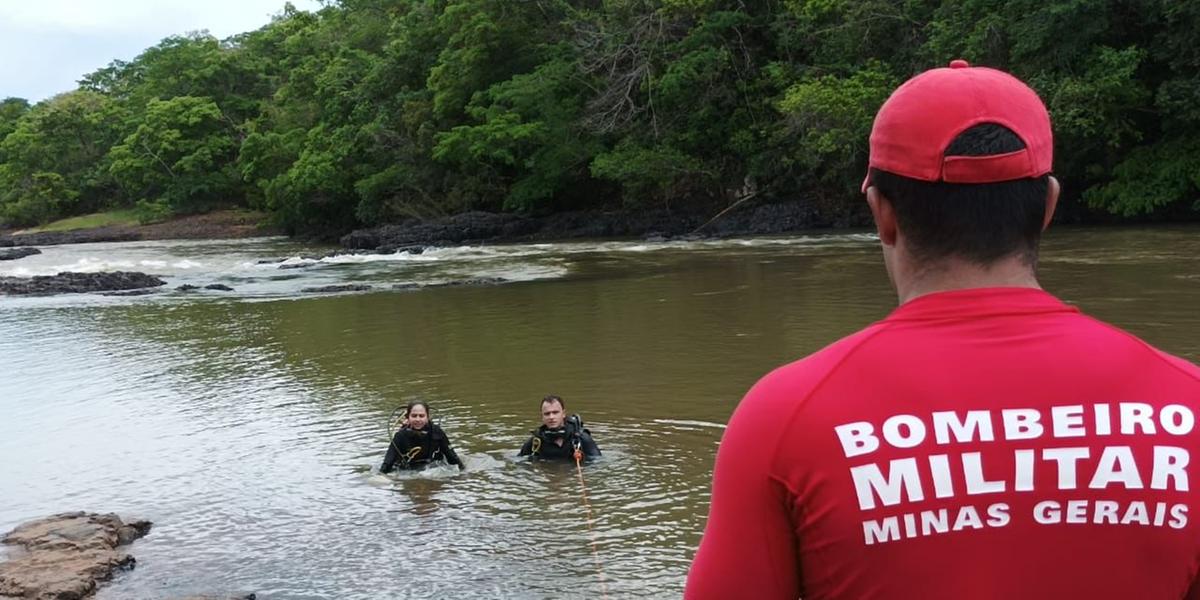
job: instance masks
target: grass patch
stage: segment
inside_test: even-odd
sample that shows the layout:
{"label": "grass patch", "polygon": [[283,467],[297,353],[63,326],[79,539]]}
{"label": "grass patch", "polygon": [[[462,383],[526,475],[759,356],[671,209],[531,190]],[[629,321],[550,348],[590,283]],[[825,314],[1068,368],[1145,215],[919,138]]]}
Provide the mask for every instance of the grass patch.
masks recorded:
{"label": "grass patch", "polygon": [[24,230],[25,233],[64,231],[121,225],[129,225],[134,226],[139,224],[135,209],[121,209],[68,218],[52,222],[46,225]]}

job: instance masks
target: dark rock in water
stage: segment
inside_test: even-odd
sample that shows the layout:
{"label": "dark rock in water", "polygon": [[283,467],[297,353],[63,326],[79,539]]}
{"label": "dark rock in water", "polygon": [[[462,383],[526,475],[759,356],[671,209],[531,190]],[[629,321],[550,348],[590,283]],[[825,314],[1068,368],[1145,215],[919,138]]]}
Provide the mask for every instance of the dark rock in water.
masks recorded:
{"label": "dark rock in water", "polygon": [[223,291],[234,291],[233,288],[223,284],[211,284],[204,286],[204,289],[210,290]]}
{"label": "dark rock in water", "polygon": [[333,285],[313,287],[306,287],[300,290],[304,293],[325,293],[346,292],[365,291],[372,290],[374,286],[363,284],[341,284],[337,285]]}
{"label": "dark rock in water", "polygon": [[483,278],[475,278],[430,284],[428,287],[466,286],[493,285],[505,283],[510,280],[499,277],[485,277]]}
{"label": "dark rock in water", "polygon": [[276,258],[274,259],[263,259],[259,260],[254,264],[276,264],[281,263],[288,258]]}
{"label": "dark rock in water", "polygon": [[14,260],[34,255],[41,254],[40,250],[36,248],[26,247],[21,247],[9,250],[0,250],[0,260]]}
{"label": "dark rock in water", "polygon": [[4,244],[4,240],[0,240],[0,245],[31,246],[41,246],[86,243],[136,241],[142,239],[141,234],[118,227],[105,227],[84,230],[68,231],[44,232],[12,235],[5,239],[12,243]]}
{"label": "dark rock in water", "polygon": [[0,294],[17,295],[50,295],[68,293],[82,293],[129,290],[161,286],[167,283],[155,276],[137,272],[117,272],[86,273],[64,272],[51,276],[36,276],[31,278],[15,277],[0,277]]}
{"label": "dark rock in water", "polygon": [[184,284],[174,288],[178,291],[193,291],[201,288],[195,285],[189,284]]}
{"label": "dark rock in water", "polygon": [[379,254],[391,254],[406,253],[412,255],[419,255],[424,253],[426,247],[419,245],[413,245],[401,247],[386,245],[375,248],[375,252]]}
{"label": "dark rock in water", "polygon": [[396,224],[388,225],[368,230],[359,230],[341,237],[341,246],[352,249],[376,249],[382,247],[398,247],[420,245],[455,245],[467,242],[485,241],[502,237],[513,237],[533,233],[537,228],[537,221],[518,215],[480,212],[476,211],[425,221],[412,219]]}
{"label": "dark rock in water", "polygon": [[145,535],[151,528],[151,522],[138,520],[126,523],[118,515],[75,512],[55,515],[20,525],[3,538],[2,543],[21,547],[24,551],[8,561],[0,564],[0,596],[63,600],[84,598],[94,593],[98,582],[109,580],[116,569],[132,569],[136,563],[134,557],[118,549]]}
{"label": "dark rock in water", "polygon": [[208,595],[196,595],[183,597],[174,599],[175,600],[256,600],[256,593],[236,593],[234,594]]}
{"label": "dark rock in water", "polygon": [[296,269],[309,267],[313,265],[313,263],[292,263],[288,264],[281,264],[277,267],[280,269]]}
{"label": "dark rock in water", "polygon": [[476,212],[425,220],[412,219],[346,234],[340,241],[345,248],[375,248],[379,253],[412,245],[442,246],[481,242],[531,242],[591,238],[641,238],[656,242],[676,239],[693,234],[722,237],[742,235],[780,234],[821,227],[867,226],[871,223],[869,213],[860,202],[852,208],[830,211],[814,201],[801,199],[723,204],[699,204],[683,210],[648,209],[626,210],[588,210],[556,213],[542,217],[534,217]]}
{"label": "dark rock in water", "polygon": [[122,291],[107,292],[103,292],[99,295],[108,296],[141,296],[155,294],[160,292],[160,289],[144,288],[142,289],[138,289]]}
{"label": "dark rock in water", "polygon": [[428,288],[470,286],[496,285],[510,282],[510,280],[500,277],[484,277],[482,278],[474,278],[462,280],[455,280],[435,283],[423,284],[412,282],[396,284],[392,286],[392,290],[410,290]]}

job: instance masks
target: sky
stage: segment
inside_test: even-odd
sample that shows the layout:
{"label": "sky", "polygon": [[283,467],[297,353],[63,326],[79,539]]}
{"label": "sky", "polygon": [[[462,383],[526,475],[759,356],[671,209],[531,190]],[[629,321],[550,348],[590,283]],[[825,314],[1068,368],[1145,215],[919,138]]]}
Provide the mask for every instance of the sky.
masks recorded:
{"label": "sky", "polygon": [[[36,102],[76,88],[78,79],[118,59],[129,60],[170,35],[205,30],[222,39],[235,34],[258,29],[283,9],[286,0],[0,0],[0,98],[17,97]],[[292,4],[303,11],[321,8],[317,0],[292,0]]]}

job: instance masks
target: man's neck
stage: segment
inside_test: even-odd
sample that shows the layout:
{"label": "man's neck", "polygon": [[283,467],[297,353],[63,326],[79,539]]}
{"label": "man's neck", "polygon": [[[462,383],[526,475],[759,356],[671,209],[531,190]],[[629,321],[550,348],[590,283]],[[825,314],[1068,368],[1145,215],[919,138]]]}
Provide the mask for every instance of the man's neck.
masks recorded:
{"label": "man's neck", "polygon": [[934,266],[922,269],[912,273],[901,281],[897,280],[897,288],[900,304],[904,304],[919,297],[934,293],[954,290],[997,287],[1020,287],[1041,289],[1033,269],[1020,258],[1004,259],[985,268],[975,264],[956,259],[947,259]]}

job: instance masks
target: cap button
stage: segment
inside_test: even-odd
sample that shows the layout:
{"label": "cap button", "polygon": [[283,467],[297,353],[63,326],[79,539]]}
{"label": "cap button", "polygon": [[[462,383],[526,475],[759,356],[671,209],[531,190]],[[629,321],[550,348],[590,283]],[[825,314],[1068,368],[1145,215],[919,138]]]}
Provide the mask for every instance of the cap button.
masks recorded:
{"label": "cap button", "polygon": [[949,62],[949,67],[955,69],[967,68],[971,66],[969,64],[966,60],[960,59],[956,59]]}

